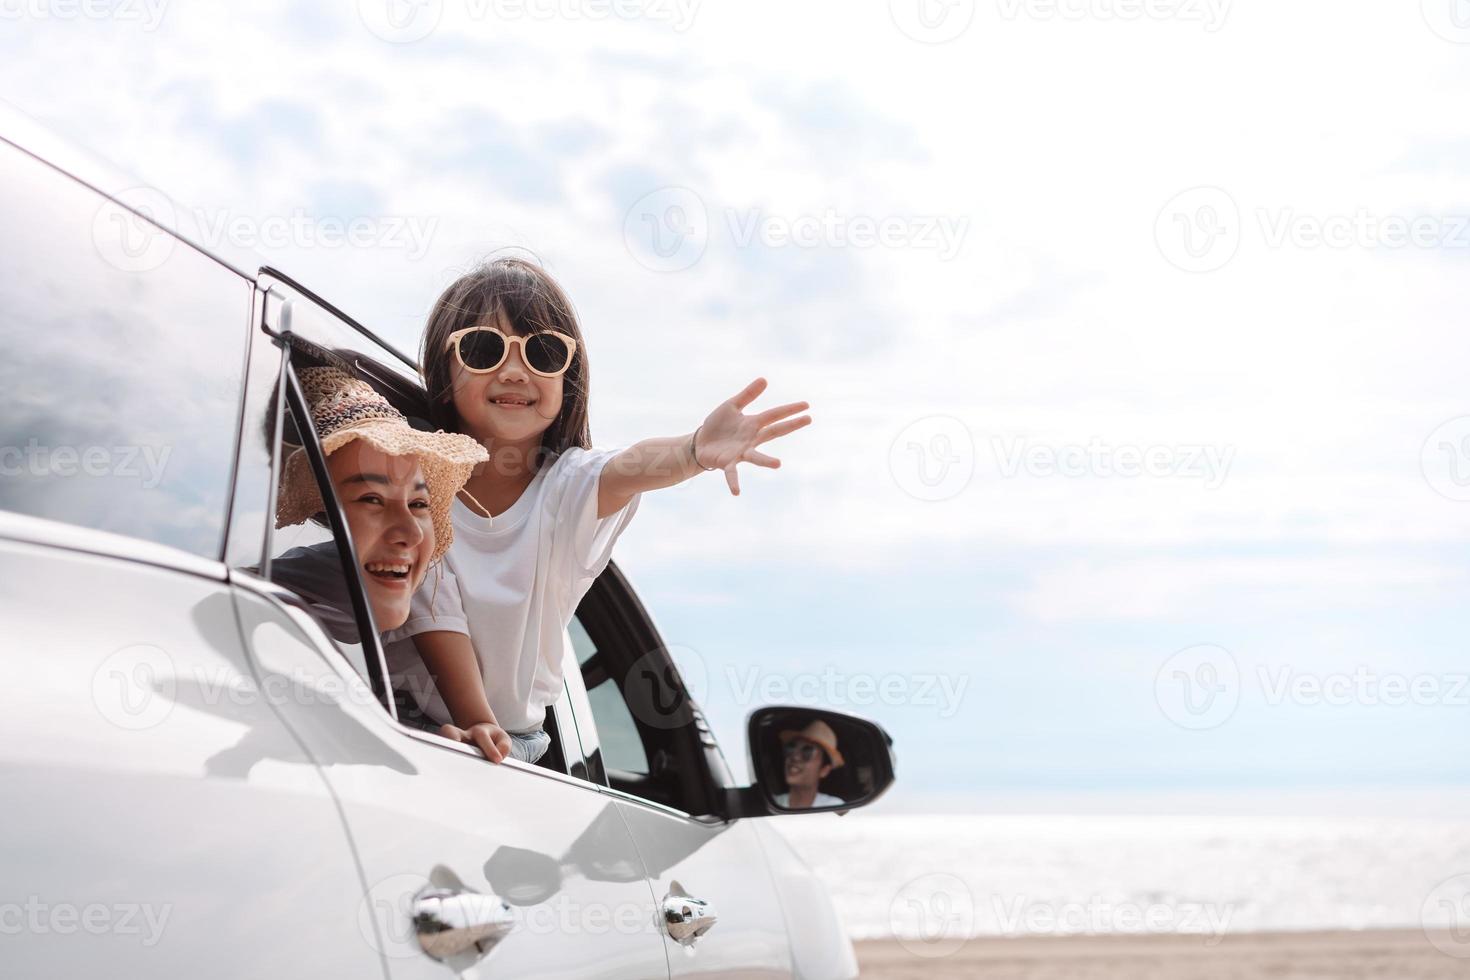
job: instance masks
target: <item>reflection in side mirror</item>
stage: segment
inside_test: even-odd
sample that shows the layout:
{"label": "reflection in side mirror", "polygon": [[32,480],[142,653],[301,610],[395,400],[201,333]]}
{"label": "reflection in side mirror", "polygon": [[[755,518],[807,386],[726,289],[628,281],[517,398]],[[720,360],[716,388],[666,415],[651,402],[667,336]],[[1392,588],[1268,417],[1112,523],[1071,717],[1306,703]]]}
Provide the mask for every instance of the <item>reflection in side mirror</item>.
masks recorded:
{"label": "reflection in side mirror", "polygon": [[874,802],[894,781],[892,740],[880,725],[837,712],[809,708],[769,707],[756,710],[750,717],[748,735],[755,792],[763,796],[769,812],[843,811]]}

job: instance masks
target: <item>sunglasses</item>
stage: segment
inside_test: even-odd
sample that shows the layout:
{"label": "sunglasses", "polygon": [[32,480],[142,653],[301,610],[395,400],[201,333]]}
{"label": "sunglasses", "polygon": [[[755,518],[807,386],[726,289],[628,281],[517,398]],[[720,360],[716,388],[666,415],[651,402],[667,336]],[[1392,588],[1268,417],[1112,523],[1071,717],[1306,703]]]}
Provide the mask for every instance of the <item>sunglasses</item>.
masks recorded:
{"label": "sunglasses", "polygon": [[461,366],[470,373],[482,374],[496,371],[508,359],[512,346],[520,345],[522,359],[530,371],[542,377],[553,378],[564,374],[570,366],[576,349],[576,339],[555,331],[543,331],[526,336],[508,335],[494,327],[476,326],[457,331],[450,335],[446,348],[454,351]]}
{"label": "sunglasses", "polygon": [[807,762],[815,758],[820,749],[814,744],[806,742],[789,742],[784,747],[784,753],[787,758],[794,757],[803,762]]}

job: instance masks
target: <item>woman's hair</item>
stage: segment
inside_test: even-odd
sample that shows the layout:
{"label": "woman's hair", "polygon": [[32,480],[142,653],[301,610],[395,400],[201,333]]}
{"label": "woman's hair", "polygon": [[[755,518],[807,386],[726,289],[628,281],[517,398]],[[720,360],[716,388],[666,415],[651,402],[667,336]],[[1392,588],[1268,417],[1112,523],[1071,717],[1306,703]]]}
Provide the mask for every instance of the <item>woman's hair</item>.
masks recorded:
{"label": "woman's hair", "polygon": [[588,414],[589,367],[581,330],[572,304],[557,282],[535,262],[514,256],[489,260],[452,283],[437,299],[426,324],[420,354],[421,370],[429,399],[430,419],[437,428],[463,432],[462,421],[453,403],[453,376],[457,361],[447,348],[449,335],[467,327],[500,323],[519,336],[553,329],[576,339],[573,361],[563,376],[563,398],[560,412],[543,434],[535,466],[571,447],[591,448]]}

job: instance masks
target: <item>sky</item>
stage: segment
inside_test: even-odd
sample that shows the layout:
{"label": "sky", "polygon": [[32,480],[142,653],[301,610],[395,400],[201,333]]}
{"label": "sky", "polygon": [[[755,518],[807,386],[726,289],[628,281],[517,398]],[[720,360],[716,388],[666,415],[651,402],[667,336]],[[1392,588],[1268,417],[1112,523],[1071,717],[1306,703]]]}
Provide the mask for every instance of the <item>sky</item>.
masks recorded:
{"label": "sky", "polygon": [[1469,787],[1466,542],[1470,542],[1470,334],[1463,329],[1470,269],[1470,13],[1460,1],[897,0],[795,5],[754,0],[407,0],[253,5],[247,16],[204,2],[0,0],[0,98],[175,198],[206,235],[257,251],[409,352],[438,291],[497,249],[529,250],[562,281],[582,317],[592,366],[592,438],[606,448],[687,431],[757,375],[771,382],[762,404],[809,399],[815,424],[776,445],[783,469],[745,473],[739,499],[715,475],[647,496],[616,552],[740,766],[745,713],[766,702],[821,703],[882,721],[898,746],[900,804],[981,808],[1024,794],[1416,792]]}

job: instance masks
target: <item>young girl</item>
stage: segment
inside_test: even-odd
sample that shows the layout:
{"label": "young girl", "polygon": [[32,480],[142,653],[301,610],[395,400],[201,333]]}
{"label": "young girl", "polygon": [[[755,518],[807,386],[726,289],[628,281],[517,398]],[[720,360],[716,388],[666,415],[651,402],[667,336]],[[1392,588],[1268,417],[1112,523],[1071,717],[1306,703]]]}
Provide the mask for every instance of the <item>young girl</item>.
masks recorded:
{"label": "young girl", "polygon": [[588,355],[572,305],[555,281],[535,263],[509,258],[496,260],[458,279],[438,299],[426,326],[420,360],[436,426],[475,437],[491,454],[466,483],[452,510],[455,541],[445,559],[443,580],[417,592],[408,621],[390,635],[389,666],[445,736],[476,744],[495,763],[509,755],[533,763],[550,745],[543,727],[546,708],[562,693],[563,636],[579,602],[610,560],[612,545],[633,516],[642,492],[676,485],[703,471],[723,470],[731,493],[739,495],[738,463],[775,468],[781,463],[756,447],[810,424],[805,401],[750,414],[743,411],[766,389],[761,378],[711,412],[693,433],[645,440],[623,451],[592,450],[588,433]]}

